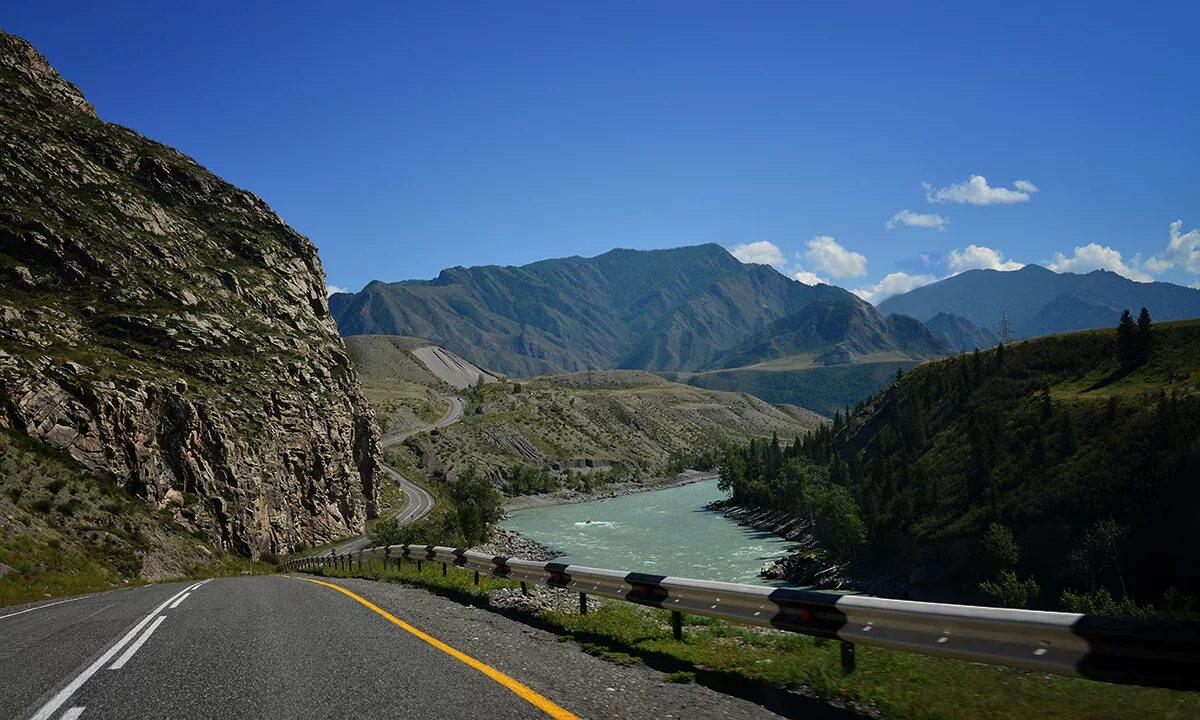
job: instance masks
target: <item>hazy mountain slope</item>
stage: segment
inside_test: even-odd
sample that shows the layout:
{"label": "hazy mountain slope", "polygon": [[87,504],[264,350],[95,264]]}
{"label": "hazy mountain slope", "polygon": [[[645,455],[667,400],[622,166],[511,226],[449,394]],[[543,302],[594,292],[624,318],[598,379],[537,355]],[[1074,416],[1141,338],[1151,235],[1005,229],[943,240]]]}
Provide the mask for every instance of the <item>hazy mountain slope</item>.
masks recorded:
{"label": "hazy mountain slope", "polygon": [[[97,119],[89,103],[22,39],[0,33],[0,333],[0,430],[32,454],[44,453],[161,509],[164,523],[240,553],[259,557],[361,530],[376,501],[377,433],[325,300],[323,272],[313,244],[286,225],[263,201],[222,181],[179,152]],[[55,504],[14,502],[53,526],[66,527]],[[109,513],[102,536],[121,538],[121,513]],[[99,541],[89,532],[63,540],[81,546]],[[11,531],[14,515],[0,512],[0,526]],[[133,544],[136,553],[153,554],[154,546]]]}
{"label": "hazy mountain slope", "polygon": [[1200,318],[1200,290],[1160,282],[1138,283],[1111,272],[1098,270],[1085,274],[1057,273],[1035,265],[1028,265],[1018,271],[972,270],[885,300],[879,306],[880,312],[905,314],[926,322],[940,313],[962,316],[978,327],[995,328],[1003,311],[1007,311],[1017,338],[1113,325],[1124,308],[1137,312],[1143,305],[1158,320]]}
{"label": "hazy mountain slope", "polygon": [[902,359],[924,359],[952,354],[954,349],[914,319],[900,316],[883,317],[869,305],[817,301],[807,305],[797,312],[773,322],[734,348],[718,356],[716,363],[723,368],[739,367],[786,357],[806,355],[814,358],[815,365],[849,364],[880,353],[894,354]]}
{"label": "hazy mountain slope", "polygon": [[828,417],[845,410],[894,381],[897,370],[907,371],[919,363],[914,360],[887,360],[827,366],[811,365],[794,368],[772,368],[767,364],[738,368],[690,373],[662,373],[663,377],[698,387],[721,391],[747,393],[771,403],[800,405]]}
{"label": "hazy mountain slope", "polygon": [[389,334],[425,336],[479,365],[516,376],[562,371],[620,368],[663,370],[692,369],[710,364],[716,355],[769,324],[817,300],[863,305],[862,301],[840,288],[802,285],[765,266],[743,265],[717,244],[665,250],[614,250],[593,258],[575,257],[543,261],[520,267],[448,268],[433,281],[373,282],[357,294],[335,295],[331,302],[342,334]]}
{"label": "hazy mountain slope", "polygon": [[980,327],[963,317],[946,313],[939,313],[927,321],[925,325],[948,344],[960,351],[969,351],[979,348],[994,347],[999,341],[998,335],[985,327]]}

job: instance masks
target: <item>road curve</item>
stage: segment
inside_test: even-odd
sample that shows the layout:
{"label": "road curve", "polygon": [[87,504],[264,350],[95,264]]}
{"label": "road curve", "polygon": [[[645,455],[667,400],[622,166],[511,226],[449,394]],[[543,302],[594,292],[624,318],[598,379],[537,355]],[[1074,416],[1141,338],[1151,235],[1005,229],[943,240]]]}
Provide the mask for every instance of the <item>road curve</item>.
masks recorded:
{"label": "road curve", "polygon": [[0,718],[94,720],[125,718],[244,720],[251,718],[462,718],[611,717],[615,716],[761,718],[775,717],[760,707],[698,687],[664,683],[662,674],[644,667],[624,668],[579,651],[553,634],[413,588],[356,580],[336,580],[325,584],[279,575],[229,578],[151,586],[92,595],[64,604],[45,603],[9,617],[0,609]]}
{"label": "road curve", "polygon": [[[382,470],[405,492],[406,504],[389,514],[398,517],[399,524],[402,526],[418,520],[432,510],[435,500],[426,490],[411,481],[393,468],[382,464]],[[380,442],[381,447],[386,447],[400,443],[414,435],[446,427],[459,421],[465,411],[466,403],[464,397],[450,397],[446,414],[435,423],[400,433],[384,436]],[[338,543],[323,554],[328,555],[353,552],[366,548],[369,544],[369,538],[365,534]]]}

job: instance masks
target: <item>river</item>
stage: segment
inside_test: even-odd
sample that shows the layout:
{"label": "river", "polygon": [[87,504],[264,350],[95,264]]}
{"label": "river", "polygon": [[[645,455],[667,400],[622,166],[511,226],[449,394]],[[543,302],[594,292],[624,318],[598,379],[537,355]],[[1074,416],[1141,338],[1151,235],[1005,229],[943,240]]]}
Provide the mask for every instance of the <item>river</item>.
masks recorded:
{"label": "river", "polygon": [[705,504],[724,497],[715,479],[677,487],[588,502],[542,507],[515,511],[501,524],[566,555],[558,561],[588,566],[721,581],[777,585],[782,583],[763,580],[758,574],[763,562],[783,556],[793,544],[768,532],[742,527],[714,512],[704,510]]}

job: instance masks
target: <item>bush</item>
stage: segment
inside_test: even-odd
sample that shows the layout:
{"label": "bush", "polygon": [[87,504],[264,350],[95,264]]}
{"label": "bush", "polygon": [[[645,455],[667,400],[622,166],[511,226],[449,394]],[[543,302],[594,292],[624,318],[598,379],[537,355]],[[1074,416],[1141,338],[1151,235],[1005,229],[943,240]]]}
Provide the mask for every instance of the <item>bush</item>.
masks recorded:
{"label": "bush", "polygon": [[985,581],[980,584],[980,589],[996,598],[1002,607],[1013,608],[1027,608],[1031,602],[1035,601],[1040,592],[1040,588],[1033,577],[1023,580],[1018,579],[1014,572],[1006,570],[1001,572],[997,582]]}

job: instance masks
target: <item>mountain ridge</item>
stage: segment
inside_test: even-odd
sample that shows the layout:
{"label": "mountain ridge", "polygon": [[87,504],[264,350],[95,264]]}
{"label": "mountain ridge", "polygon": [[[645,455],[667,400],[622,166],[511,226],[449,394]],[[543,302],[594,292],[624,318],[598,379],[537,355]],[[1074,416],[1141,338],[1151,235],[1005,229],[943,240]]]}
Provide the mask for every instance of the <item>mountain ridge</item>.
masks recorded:
{"label": "mountain ridge", "polygon": [[[621,369],[672,372],[716,367],[718,357],[773,323],[817,302],[852,308],[879,329],[888,323],[868,304],[842,288],[826,285],[809,286],[786,277],[767,265],[743,264],[720,245],[709,244],[661,250],[615,249],[590,258],[574,257],[542,260],[522,266],[447,267],[435,279],[384,283],[375,280],[358,293],[334,295],[329,302],[343,335],[376,334],[425,336],[479,365],[515,376],[606,369]],[[833,338],[822,350],[831,349],[840,338]]]}
{"label": "mountain ridge", "polygon": [[1033,337],[1113,325],[1123,310],[1147,307],[1157,320],[1179,320],[1200,317],[1200,290],[1163,282],[1139,283],[1107,270],[1095,270],[1085,274],[1059,273],[1031,263],[1016,271],[984,269],[971,270],[884,300],[878,306],[880,312],[905,314],[925,322],[942,313],[960,316],[979,327],[990,328],[999,324],[1001,312],[1007,311],[1016,338]]}

